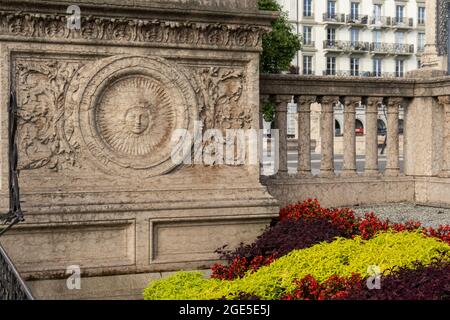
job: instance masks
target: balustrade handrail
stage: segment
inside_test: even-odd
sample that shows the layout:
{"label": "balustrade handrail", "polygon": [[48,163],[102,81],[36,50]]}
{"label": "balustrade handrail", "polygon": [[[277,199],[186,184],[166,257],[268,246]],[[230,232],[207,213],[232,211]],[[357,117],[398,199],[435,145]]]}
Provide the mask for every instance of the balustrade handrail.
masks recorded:
{"label": "balustrade handrail", "polygon": [[260,88],[261,95],[315,95],[319,96],[330,95],[344,96],[353,94],[363,96],[400,96],[410,98],[417,96],[438,96],[445,92],[450,92],[450,77],[431,79],[423,79],[405,78],[393,77],[394,73],[383,73],[391,77],[362,77],[358,79],[358,85],[355,87],[354,77],[337,77],[310,75],[309,76],[299,75],[265,74],[261,75]]}

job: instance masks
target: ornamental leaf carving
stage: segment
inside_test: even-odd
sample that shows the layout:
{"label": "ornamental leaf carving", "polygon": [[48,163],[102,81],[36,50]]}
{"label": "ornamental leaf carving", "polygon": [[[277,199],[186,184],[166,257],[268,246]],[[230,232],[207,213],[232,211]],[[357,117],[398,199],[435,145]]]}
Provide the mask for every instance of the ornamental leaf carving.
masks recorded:
{"label": "ornamental leaf carving", "polygon": [[57,171],[66,166],[74,166],[76,162],[77,143],[73,141],[75,128],[73,123],[68,118],[73,110],[68,110],[64,108],[66,90],[71,80],[82,65],[80,62],[48,61],[38,61],[25,60],[16,62],[16,90],[18,94],[18,126],[19,166],[21,170],[27,170],[45,168]]}
{"label": "ornamental leaf carving", "polygon": [[245,79],[244,71],[240,69],[213,67],[208,68],[199,68],[194,71],[198,83],[200,99],[203,105],[201,112],[201,116],[205,124],[205,129],[247,129],[251,128],[252,117],[250,108],[246,107],[242,101]]}

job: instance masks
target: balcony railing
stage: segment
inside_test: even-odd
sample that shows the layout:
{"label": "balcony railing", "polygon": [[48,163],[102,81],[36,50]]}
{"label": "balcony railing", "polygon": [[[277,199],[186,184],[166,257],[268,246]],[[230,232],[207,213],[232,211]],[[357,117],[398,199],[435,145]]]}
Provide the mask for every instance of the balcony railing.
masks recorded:
{"label": "balcony railing", "polygon": [[370,52],[380,54],[390,54],[399,55],[405,54],[403,55],[413,54],[414,52],[414,45],[404,44],[388,43],[376,42],[372,42],[370,45]]}
{"label": "balcony railing", "polygon": [[392,44],[392,53],[395,54],[401,54],[399,55],[407,54],[405,55],[413,54],[414,52],[414,45],[410,44]]}
{"label": "balcony railing", "polygon": [[303,47],[310,48],[315,48],[315,41],[307,40],[309,41],[304,40],[303,43]]}
{"label": "balcony railing", "polygon": [[326,50],[333,51],[356,52],[368,52],[370,47],[368,42],[356,41],[351,41],[329,40],[325,40],[323,44],[323,48]]}
{"label": "balcony railing", "polygon": [[347,70],[324,70],[323,72],[323,76],[332,76],[345,78],[348,77],[362,77],[367,78],[365,77],[380,78],[398,78],[399,76],[394,72],[381,72],[365,71],[353,70],[355,71]]}
{"label": "balcony railing", "polygon": [[324,13],[323,16],[323,21],[329,23],[333,23],[344,24],[346,23],[345,14],[338,14]]}
{"label": "balcony railing", "polygon": [[369,22],[370,26],[375,27],[390,27],[392,24],[392,19],[391,17],[377,16],[371,16]]}
{"label": "balcony railing", "polygon": [[412,28],[414,25],[413,18],[399,17],[396,17],[392,18],[392,26],[398,28]]}
{"label": "balcony railing", "polygon": [[346,22],[350,24],[359,25],[367,25],[368,23],[368,16],[366,15],[358,15],[350,14],[346,16]]}

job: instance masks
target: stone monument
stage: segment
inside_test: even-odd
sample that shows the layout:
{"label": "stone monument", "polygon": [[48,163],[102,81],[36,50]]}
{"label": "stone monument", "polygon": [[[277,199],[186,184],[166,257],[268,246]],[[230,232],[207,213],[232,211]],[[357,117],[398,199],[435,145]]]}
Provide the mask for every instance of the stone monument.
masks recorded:
{"label": "stone monument", "polygon": [[[171,156],[183,146],[200,158],[208,140],[196,145],[187,137],[205,133],[209,129],[259,129],[259,57],[263,36],[276,14],[258,11],[257,0],[10,0],[0,4],[1,126],[2,142],[1,193],[2,207],[6,208],[8,199],[7,108],[10,88],[16,91],[18,103],[18,141],[21,191],[26,220],[0,239],[37,297],[56,298],[138,297],[149,281],[169,271],[206,268],[219,258],[213,251],[225,244],[233,246],[253,239],[278,212],[278,205],[259,181],[259,165],[246,162],[236,165],[176,164]],[[81,270],[81,290],[69,290],[66,283],[68,267]],[[183,128],[190,134],[175,148],[172,140],[174,132]],[[73,4],[72,12],[80,11],[80,29],[68,27],[73,21],[67,8]]]}
{"label": "stone monument", "polygon": [[426,22],[427,26],[426,31],[426,41],[425,50],[421,60],[424,72],[429,73],[430,76],[439,76],[446,75],[448,70],[448,28],[447,24],[449,11],[449,0],[426,0]]}

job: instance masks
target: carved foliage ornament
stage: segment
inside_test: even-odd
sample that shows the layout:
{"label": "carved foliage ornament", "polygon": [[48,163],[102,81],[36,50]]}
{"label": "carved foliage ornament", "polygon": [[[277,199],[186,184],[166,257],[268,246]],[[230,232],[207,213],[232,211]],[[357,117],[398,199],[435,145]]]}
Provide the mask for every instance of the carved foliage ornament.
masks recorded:
{"label": "carved foliage ornament", "polygon": [[75,77],[77,72],[83,64],[79,62],[62,62],[54,60],[50,61],[35,60],[17,60],[16,65],[16,83],[18,95],[18,124],[20,129],[18,133],[18,143],[20,151],[19,164],[19,169],[37,169],[46,167],[56,171],[64,167],[75,165],[75,157],[79,146],[74,139],[75,123],[69,118],[74,111],[74,108],[66,108],[64,104],[66,91],[71,81]]}
{"label": "carved foliage ornament", "polygon": [[252,109],[243,102],[243,94],[245,78],[244,72],[241,68],[215,67],[196,67],[192,69],[196,81],[197,93],[202,104],[200,116],[205,125],[205,129],[250,129],[252,120]]}
{"label": "carved foliage ornament", "polygon": [[270,31],[267,27],[252,25],[239,25],[184,22],[138,19],[97,17],[91,16],[81,18],[81,30],[67,28],[67,17],[63,15],[55,15],[0,11],[0,36],[8,36],[55,40],[80,41],[90,41],[95,40],[119,42],[173,45],[202,46],[212,46],[216,47],[260,49],[262,44],[262,35]]}

